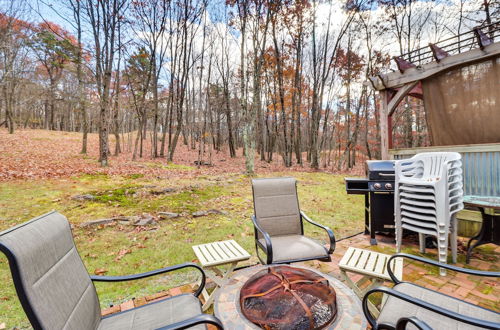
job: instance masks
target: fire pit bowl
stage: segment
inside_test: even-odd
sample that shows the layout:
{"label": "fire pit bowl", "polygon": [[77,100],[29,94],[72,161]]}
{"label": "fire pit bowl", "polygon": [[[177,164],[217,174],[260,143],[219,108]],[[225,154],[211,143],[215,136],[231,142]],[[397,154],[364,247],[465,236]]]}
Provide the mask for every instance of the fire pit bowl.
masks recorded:
{"label": "fire pit bowl", "polygon": [[240,291],[240,308],[244,316],[253,323],[265,329],[274,329],[278,330],[291,329],[322,329],[334,320],[337,312],[335,289],[329,285],[328,280],[316,273],[306,269],[287,266],[275,266],[260,271],[255,274],[245,283]]}
{"label": "fire pit bowl", "polygon": [[[267,329],[366,329],[367,323],[364,317],[359,298],[345,284],[334,278],[309,267],[295,266],[259,265],[235,272],[228,282],[217,292],[214,303],[214,313],[222,322],[226,328],[242,330],[259,329],[263,327]],[[310,310],[321,311],[315,316],[312,312],[315,323],[311,324],[304,307],[291,293],[285,291],[290,288],[294,290],[299,287],[305,290],[300,293],[296,293]],[[263,302],[248,296],[258,294],[266,300],[276,299],[278,307],[269,307],[268,301]],[[318,303],[318,298],[305,297],[312,292],[316,294],[319,290],[319,295],[325,302]],[[267,314],[271,320],[262,322],[262,314]],[[305,282],[296,282],[298,274],[306,276],[300,280]],[[272,293],[261,295],[270,289]],[[251,318],[255,314],[259,319]],[[315,282],[318,286],[313,285],[309,282]],[[246,307],[255,307],[250,310]]]}

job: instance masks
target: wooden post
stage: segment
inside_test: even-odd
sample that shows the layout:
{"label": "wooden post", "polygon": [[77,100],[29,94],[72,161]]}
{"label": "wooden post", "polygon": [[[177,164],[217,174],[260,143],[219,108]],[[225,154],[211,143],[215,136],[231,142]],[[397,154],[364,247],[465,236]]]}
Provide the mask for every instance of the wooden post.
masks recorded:
{"label": "wooden post", "polygon": [[380,113],[379,117],[380,123],[380,134],[381,160],[389,160],[389,155],[388,151],[389,149],[388,142],[388,138],[390,133],[388,130],[388,92],[389,91],[385,90],[380,91],[381,101]]}
{"label": "wooden post", "polygon": [[393,129],[392,118],[392,114],[388,114],[387,118],[387,122],[388,128],[387,127],[388,133],[388,149],[392,149],[393,147],[393,135],[392,133]]}
{"label": "wooden post", "polygon": [[[388,150],[393,148],[392,127],[393,129],[392,117],[397,107],[404,97],[408,95],[419,82],[420,81],[416,81],[405,85],[400,88],[395,94],[391,94],[388,89],[381,91],[382,101],[382,105],[380,115],[381,143],[381,151],[382,159],[389,159]],[[385,128],[386,133],[382,134]]]}

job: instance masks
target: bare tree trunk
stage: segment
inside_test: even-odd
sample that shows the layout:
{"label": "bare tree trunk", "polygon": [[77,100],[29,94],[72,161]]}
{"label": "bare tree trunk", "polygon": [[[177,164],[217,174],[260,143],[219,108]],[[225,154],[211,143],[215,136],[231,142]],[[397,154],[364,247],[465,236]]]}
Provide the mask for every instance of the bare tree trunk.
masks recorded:
{"label": "bare tree trunk", "polygon": [[254,127],[254,119],[249,112],[247,105],[247,96],[246,91],[247,79],[246,74],[247,74],[245,58],[247,56],[245,45],[247,21],[249,13],[249,4],[247,1],[243,1],[237,4],[239,17],[241,22],[241,26],[240,63],[240,106],[245,119],[244,118],[243,136],[245,160],[245,166],[247,174],[254,174],[254,143],[253,139]]}
{"label": "bare tree trunk", "polygon": [[278,84],[278,94],[281,111],[282,122],[283,136],[283,158],[285,167],[291,167],[291,159],[292,153],[291,142],[288,136],[288,129],[287,125],[288,117],[285,110],[285,102],[283,86],[283,78],[282,57],[278,43],[276,35],[276,18],[272,22],[272,34],[277,67],[276,68],[277,72]]}
{"label": "bare tree trunk", "polygon": [[232,116],[231,112],[230,103],[229,91],[227,86],[224,87],[225,103],[226,121],[228,128],[228,144],[231,158],[235,158],[236,156],[235,144],[233,136],[233,131]]}
{"label": "bare tree trunk", "polygon": [[119,92],[120,87],[119,80],[120,80],[119,76],[119,72],[117,72],[116,84],[115,91],[114,99],[113,112],[113,133],[115,137],[115,148],[114,155],[117,156],[122,152],[122,149],[120,143],[120,136],[119,131],[120,133],[119,116],[119,96],[120,90]]}

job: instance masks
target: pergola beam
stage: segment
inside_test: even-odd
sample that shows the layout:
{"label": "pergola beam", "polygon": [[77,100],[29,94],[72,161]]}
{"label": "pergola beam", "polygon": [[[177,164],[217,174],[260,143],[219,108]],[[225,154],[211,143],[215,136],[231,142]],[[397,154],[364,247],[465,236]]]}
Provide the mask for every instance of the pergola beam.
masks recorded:
{"label": "pergola beam", "polygon": [[500,53],[500,42],[496,42],[488,45],[485,45],[483,49],[478,48],[462,53],[445,57],[439,62],[432,62],[425,64],[420,67],[408,68],[402,73],[398,71],[380,75],[369,78],[372,86],[375,90],[380,91],[387,89],[396,89],[409,83],[422,80],[439,74],[444,71],[471,63],[480,62],[499,55]]}
{"label": "pergola beam", "polygon": [[387,112],[388,116],[392,116],[397,107],[404,97],[408,95],[419,82],[420,81],[414,81],[400,88],[396,94],[394,95],[390,101],[387,106]]}

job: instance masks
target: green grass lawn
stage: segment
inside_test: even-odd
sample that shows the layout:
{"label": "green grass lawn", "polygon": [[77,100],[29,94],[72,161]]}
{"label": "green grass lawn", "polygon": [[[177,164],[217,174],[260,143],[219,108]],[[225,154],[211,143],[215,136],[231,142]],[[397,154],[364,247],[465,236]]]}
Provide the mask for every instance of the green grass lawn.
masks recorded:
{"label": "green grass lawn", "polygon": [[[133,274],[171,265],[196,260],[190,246],[218,240],[234,239],[255,256],[253,232],[250,216],[253,211],[250,178],[239,174],[228,174],[223,176],[201,176],[193,180],[182,179],[160,180],[147,179],[140,175],[121,176],[89,175],[64,179],[4,182],[0,186],[0,231],[51,210],[56,210],[67,216],[73,227],[76,245],[90,274],[97,269],[105,269],[107,275]],[[363,196],[345,194],[343,176],[320,173],[292,172],[287,173],[275,173],[274,176],[295,176],[299,181],[298,188],[301,208],[316,221],[332,228],[337,239],[363,230]],[[197,279],[195,272],[177,272],[171,275],[145,280],[112,284],[96,284],[102,307],[107,307],[111,304],[118,304],[131,298],[146,295]],[[16,296],[6,258],[0,255],[0,324],[5,322],[7,327],[29,327],[28,322]],[[181,218],[162,220],[142,231],[133,226],[117,224],[100,226],[82,229],[78,225],[86,221],[120,215],[139,215],[146,212],[154,215],[161,211],[181,213]],[[218,209],[224,214],[214,214],[193,219],[191,212]],[[319,228],[305,225],[306,234],[319,238],[326,238]],[[97,199],[90,201],[75,201],[71,197],[78,194],[93,194]],[[175,192],[159,195],[150,194],[150,190],[158,190],[164,188],[174,188]],[[120,250],[131,251],[118,260]],[[248,263],[257,263],[257,258],[253,257]]]}

